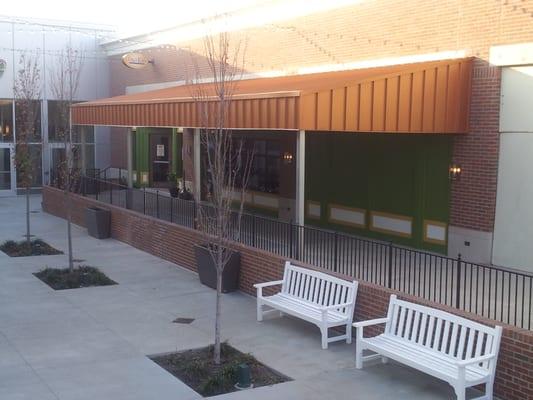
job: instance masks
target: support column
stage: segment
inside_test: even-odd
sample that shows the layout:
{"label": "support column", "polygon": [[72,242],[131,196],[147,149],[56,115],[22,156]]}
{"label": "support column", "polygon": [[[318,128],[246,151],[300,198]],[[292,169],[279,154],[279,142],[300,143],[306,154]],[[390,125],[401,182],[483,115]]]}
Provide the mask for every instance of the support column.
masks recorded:
{"label": "support column", "polygon": [[297,132],[296,143],[296,193],[295,216],[295,224],[304,225],[305,209],[305,130],[301,130]]}
{"label": "support column", "polygon": [[201,201],[201,158],[200,160],[201,154],[201,137],[200,133],[201,131],[199,127],[194,129],[193,154],[193,158],[194,166],[193,170],[194,176],[194,196],[197,201]]}
{"label": "support column", "polygon": [[127,182],[128,188],[132,188],[133,186],[133,133],[132,129],[128,129],[126,133],[127,133]]}

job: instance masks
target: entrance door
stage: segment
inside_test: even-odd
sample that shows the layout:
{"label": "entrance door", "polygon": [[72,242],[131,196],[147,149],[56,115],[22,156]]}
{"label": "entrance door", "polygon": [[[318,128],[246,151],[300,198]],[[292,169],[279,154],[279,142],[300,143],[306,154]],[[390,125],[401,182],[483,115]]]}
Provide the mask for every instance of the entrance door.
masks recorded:
{"label": "entrance door", "polygon": [[0,195],[8,195],[13,194],[14,190],[13,186],[15,181],[14,176],[14,169],[12,161],[11,146],[6,147],[0,147]]}
{"label": "entrance door", "polygon": [[170,149],[171,137],[167,134],[151,134],[150,137],[151,182],[154,187],[168,186],[167,177],[170,171]]}

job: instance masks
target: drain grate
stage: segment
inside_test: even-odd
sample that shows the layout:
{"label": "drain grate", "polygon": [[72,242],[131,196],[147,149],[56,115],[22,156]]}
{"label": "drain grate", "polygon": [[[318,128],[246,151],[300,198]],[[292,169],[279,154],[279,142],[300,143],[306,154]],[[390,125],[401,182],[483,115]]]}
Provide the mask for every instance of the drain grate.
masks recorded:
{"label": "drain grate", "polygon": [[195,320],[194,318],[190,318],[178,317],[173,322],[173,323],[186,324],[190,324]]}

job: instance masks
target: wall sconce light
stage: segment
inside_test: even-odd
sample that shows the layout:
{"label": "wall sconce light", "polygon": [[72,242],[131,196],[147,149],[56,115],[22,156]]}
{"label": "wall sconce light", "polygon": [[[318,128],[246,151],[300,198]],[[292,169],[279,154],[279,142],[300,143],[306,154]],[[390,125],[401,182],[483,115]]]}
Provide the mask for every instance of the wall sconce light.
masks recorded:
{"label": "wall sconce light", "polygon": [[4,136],[8,136],[10,133],[10,128],[7,124],[3,126],[4,125],[0,124],[0,135]]}
{"label": "wall sconce light", "polygon": [[148,180],[148,172],[141,172],[141,184],[143,185],[147,185],[149,183]]}
{"label": "wall sconce light", "polygon": [[461,165],[453,164],[449,167],[449,178],[452,180],[457,180],[460,178],[462,171]]}
{"label": "wall sconce light", "polygon": [[293,160],[293,154],[289,152],[284,152],[282,157],[284,164],[291,164]]}

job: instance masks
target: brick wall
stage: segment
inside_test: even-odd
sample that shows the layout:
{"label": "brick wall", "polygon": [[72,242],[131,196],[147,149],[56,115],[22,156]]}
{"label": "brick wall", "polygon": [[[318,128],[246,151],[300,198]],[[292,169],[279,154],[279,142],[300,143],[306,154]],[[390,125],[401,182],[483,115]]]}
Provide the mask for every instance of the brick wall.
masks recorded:
{"label": "brick wall", "polygon": [[461,166],[462,172],[460,179],[452,182],[450,197],[450,224],[466,228],[488,232],[493,232],[495,214],[499,150],[499,119],[501,76],[501,69],[490,65],[482,60],[476,59],[473,66],[471,97],[470,122],[470,131],[468,135],[462,135],[454,137],[453,152],[453,162]]}
{"label": "brick wall", "polygon": [[190,81],[202,77],[207,76],[209,70],[205,58],[198,52],[192,52],[181,46],[167,45],[160,47],[143,49],[142,51],[153,63],[148,68],[142,69],[131,69],[122,64],[121,55],[118,55],[109,57],[109,63],[111,76],[110,83],[111,85],[110,92],[112,96],[125,94],[127,86],[179,81]]}
{"label": "brick wall", "polygon": [[[472,101],[470,117],[471,130],[467,136],[459,136],[454,140],[453,159],[463,167],[462,181],[452,184],[450,207],[450,225],[488,232],[493,231],[494,223],[499,140],[498,136],[500,69],[487,65],[490,47],[496,45],[533,41],[533,0],[458,0],[445,2],[436,0],[378,0],[364,2],[324,12],[231,33],[233,43],[246,42],[246,72],[258,72],[283,71],[294,74],[299,68],[321,65],[333,65],[358,61],[446,51],[464,50],[468,56],[477,57],[472,84]],[[119,56],[114,57],[111,66],[112,94],[124,94],[125,86],[168,81],[187,80],[195,75],[191,60],[199,65],[202,77],[206,74],[202,39],[197,39],[161,47],[143,50],[156,62],[152,67],[142,70],[130,70],[121,64]],[[379,29],[375,28],[379,20]]]}
{"label": "brick wall", "polygon": [[[194,271],[195,265],[193,246],[201,241],[201,236],[196,231],[127,210],[101,203],[94,200],[73,195],[72,221],[84,227],[84,208],[89,205],[97,205],[111,210],[111,231],[112,237],[129,244],[137,248]],[[533,399],[533,332],[505,325],[499,357],[495,387],[496,394],[504,400],[520,400]],[[275,280],[282,278],[284,258],[261,250],[239,245],[238,249],[241,253],[241,265],[240,288],[243,292],[254,295],[253,283]],[[478,316],[426,301],[360,281],[355,314],[356,320],[365,320],[385,316],[390,294],[395,293],[404,299],[439,308],[490,325],[494,322]],[[59,217],[65,217],[64,192],[53,188],[43,187],[43,210]],[[310,268],[315,268],[309,265],[304,265]]]}

